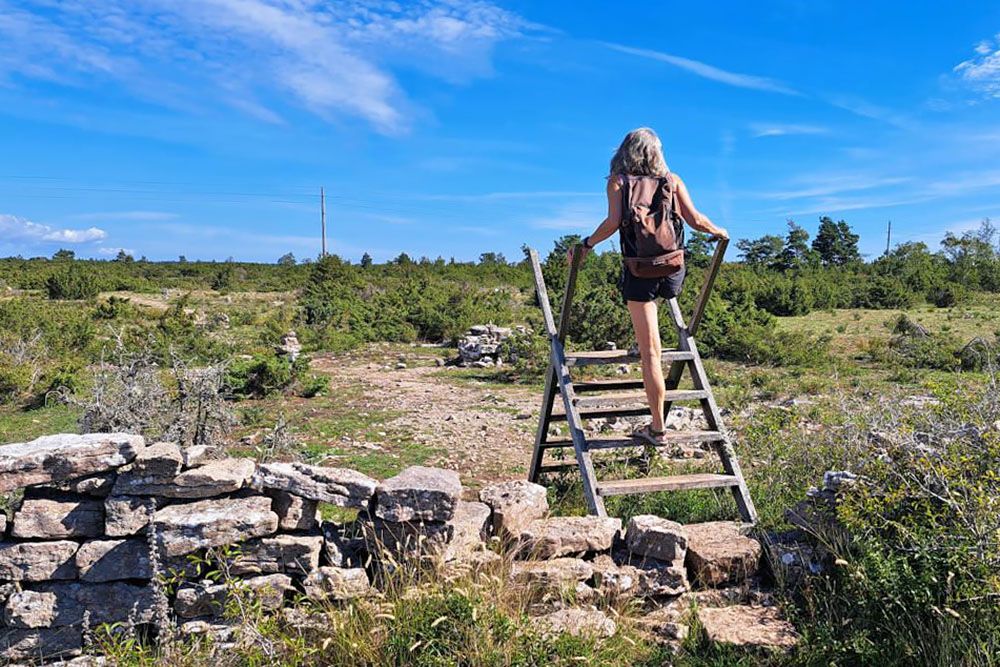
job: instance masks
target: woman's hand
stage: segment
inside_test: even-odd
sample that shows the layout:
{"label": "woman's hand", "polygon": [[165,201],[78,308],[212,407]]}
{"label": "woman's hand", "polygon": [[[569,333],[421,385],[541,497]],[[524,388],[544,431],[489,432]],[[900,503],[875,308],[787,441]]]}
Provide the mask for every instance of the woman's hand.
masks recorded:
{"label": "woman's hand", "polygon": [[711,235],[711,240],[729,240],[730,236],[727,230],[723,228],[716,228],[714,232]]}
{"label": "woman's hand", "polygon": [[578,251],[582,253],[581,257],[581,261],[584,259],[589,250],[591,249],[582,244],[577,244],[569,247],[567,251],[567,264],[572,265],[574,257],[574,253]]}

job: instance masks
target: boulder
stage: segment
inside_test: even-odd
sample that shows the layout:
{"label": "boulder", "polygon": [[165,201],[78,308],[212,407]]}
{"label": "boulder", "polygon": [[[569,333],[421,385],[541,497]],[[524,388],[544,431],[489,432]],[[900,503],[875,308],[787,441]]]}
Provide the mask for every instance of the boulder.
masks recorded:
{"label": "boulder", "polygon": [[525,480],[514,480],[489,485],[483,488],[479,493],[480,500],[491,508],[493,533],[505,539],[517,539],[530,521],[544,518],[549,510],[547,498],[547,491],[544,487]]}
{"label": "boulder", "polygon": [[55,541],[51,542],[0,543],[0,580],[19,581],[36,581],[76,579],[77,571],[73,559],[79,545],[71,541]]}
{"label": "boulder", "polygon": [[[184,585],[177,592],[173,608],[180,618],[192,618],[206,616],[218,616],[223,612],[231,587],[224,583],[205,582]],[[292,589],[291,578],[282,574],[272,574],[241,580],[235,583],[238,594],[247,594],[258,600],[263,608],[269,610],[278,609],[283,605],[285,592]]]}
{"label": "boulder", "polygon": [[488,506],[482,503],[474,502],[459,501],[452,518],[449,522],[453,527],[453,535],[446,548],[444,554],[445,560],[453,560],[462,558],[475,551],[482,549],[489,532],[488,527],[491,512]]}
{"label": "boulder", "polygon": [[383,520],[395,522],[418,521],[446,521],[452,518],[461,495],[462,488],[458,473],[448,470],[418,466],[410,466],[394,477],[388,479],[379,484],[376,491],[375,515]]}
{"label": "boulder", "polygon": [[272,510],[279,516],[279,529],[284,530],[297,530],[308,531],[314,529],[318,524],[318,505],[317,501],[303,498],[284,491],[271,490],[267,494],[272,500]]}
{"label": "boulder", "polygon": [[82,581],[95,583],[131,579],[151,579],[153,574],[148,541],[141,538],[115,540],[95,540],[83,543],[75,555],[75,563]]}
{"label": "boulder", "polygon": [[518,551],[522,557],[545,559],[569,555],[582,555],[589,552],[607,551],[611,548],[621,527],[621,520],[617,518],[589,516],[582,517],[556,517],[534,520],[523,529],[520,537]]}
{"label": "boulder", "polygon": [[123,622],[130,619],[140,623],[152,621],[154,598],[152,588],[120,582],[108,583],[47,582],[38,584],[11,596],[4,608],[4,616],[8,626],[24,628],[77,625],[82,623],[85,611],[89,611],[92,627],[104,623]]}
{"label": "boulder", "polygon": [[318,568],[323,540],[323,536],[276,535],[248,541],[240,546],[239,554],[230,565],[231,574],[241,576],[280,573],[306,575]]}
{"label": "boulder", "polygon": [[182,449],[183,468],[190,468],[207,463],[212,460],[216,453],[216,449],[208,445],[194,445]]}
{"label": "boulder", "polygon": [[652,515],[641,515],[630,518],[625,535],[625,540],[630,552],[637,555],[668,562],[677,567],[683,567],[687,545],[687,538],[683,526],[676,522]]}
{"label": "boulder", "polygon": [[375,491],[377,483],[374,479],[355,471],[347,469],[313,466],[300,463],[272,463],[259,465],[252,479],[253,488],[260,490],[280,490],[311,500],[325,502],[341,507],[349,507],[359,509],[366,509]]}
{"label": "boulder", "polygon": [[689,524],[684,527],[688,538],[686,564],[692,579],[707,587],[714,587],[740,582],[756,574],[762,550],[759,541],[742,534],[742,524],[735,522],[720,521],[697,524]]}
{"label": "boulder", "polygon": [[133,496],[119,496],[111,495],[104,501],[105,523],[105,534],[110,537],[121,537],[133,535],[145,529],[148,525],[153,511],[157,506],[157,502],[154,498]]}
{"label": "boulder", "polygon": [[252,477],[256,467],[254,461],[247,459],[228,458],[208,462],[177,475],[170,486],[160,494],[172,498],[205,498],[234,492],[242,488]]}
{"label": "boulder", "polygon": [[567,634],[579,637],[590,637],[607,638],[613,636],[617,630],[616,623],[603,612],[595,609],[567,608],[542,616],[537,620],[552,634]]}
{"label": "boulder", "polygon": [[549,560],[535,561],[516,561],[511,565],[510,579],[515,583],[524,585],[555,586],[574,585],[578,582],[590,579],[594,573],[594,569],[589,562],[577,558],[561,557]]}
{"label": "boulder", "polygon": [[630,597],[635,596],[650,599],[677,596],[689,590],[684,567],[677,567],[668,562],[645,558],[639,558],[626,552],[616,552],[613,556],[605,555],[598,556],[592,563],[595,574],[595,585],[603,594],[614,597]]}
{"label": "boulder", "polygon": [[183,456],[178,445],[174,443],[164,442],[158,442],[149,446],[137,455],[131,466],[131,472],[140,477],[163,478],[172,478],[180,471],[183,461]]}
{"label": "boulder", "polygon": [[81,628],[59,627],[40,629],[0,629],[0,661],[5,661],[48,659],[74,655],[80,652],[83,644]]}
{"label": "boulder", "polygon": [[126,434],[94,434],[80,435],[63,434],[42,437],[27,443],[17,443],[0,446],[0,493],[32,485],[48,483],[96,474],[127,464],[144,448],[144,440],[141,436]]}
{"label": "boulder", "polygon": [[340,601],[365,596],[372,590],[366,571],[362,568],[343,568],[324,566],[309,574],[303,582],[303,589],[308,597],[315,600],[323,600]]}
{"label": "boulder", "polygon": [[789,650],[799,642],[799,636],[792,624],[781,618],[779,610],[775,607],[752,607],[744,605],[735,605],[715,608],[709,607],[699,608],[697,612],[699,622],[709,640],[716,643],[740,648]]}
{"label": "boulder", "polygon": [[42,538],[95,537],[104,533],[104,509],[102,501],[94,499],[74,500],[61,500],[42,498],[24,499],[20,509],[15,513],[11,535],[20,538]]}
{"label": "boulder", "polygon": [[155,512],[154,520],[157,535],[167,557],[183,555],[200,549],[231,544],[256,537],[272,534],[277,530],[278,518],[270,509],[271,499],[263,496],[252,496],[244,498],[214,499],[169,506]]}

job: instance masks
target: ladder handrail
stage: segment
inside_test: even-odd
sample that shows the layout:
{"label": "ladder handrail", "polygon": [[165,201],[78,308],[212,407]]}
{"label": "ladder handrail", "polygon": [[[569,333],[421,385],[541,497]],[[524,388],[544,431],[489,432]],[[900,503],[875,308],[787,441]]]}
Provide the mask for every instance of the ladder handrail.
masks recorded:
{"label": "ladder handrail", "polygon": [[561,343],[565,343],[569,325],[569,320],[571,304],[575,291],[579,268],[581,264],[585,253],[580,251],[583,247],[582,243],[575,246],[570,264],[569,274],[565,290],[561,308],[558,330],[558,338]]}
{"label": "ladder handrail", "polygon": [[716,247],[709,268],[700,291],[688,325],[688,330],[691,335],[694,335],[699,326],[717,275],[721,267],[725,253],[729,243],[729,239],[718,239]]}

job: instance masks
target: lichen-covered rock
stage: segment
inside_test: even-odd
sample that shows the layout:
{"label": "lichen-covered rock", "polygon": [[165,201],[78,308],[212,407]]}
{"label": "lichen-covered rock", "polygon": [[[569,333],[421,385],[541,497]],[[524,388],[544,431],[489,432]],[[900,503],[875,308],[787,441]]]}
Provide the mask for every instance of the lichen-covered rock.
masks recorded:
{"label": "lichen-covered rock", "polygon": [[5,603],[2,612],[3,624],[10,627],[27,628],[40,628],[52,626],[56,616],[56,609],[57,599],[55,593],[47,592],[38,592],[30,590],[21,590],[11,595]]}
{"label": "lichen-covered rock", "polygon": [[317,600],[325,600],[340,601],[365,596],[372,590],[366,571],[362,568],[341,568],[328,566],[319,568],[310,574],[303,582],[303,589],[308,597]]}
{"label": "lichen-covered rock", "polygon": [[539,617],[538,621],[552,634],[568,634],[579,637],[596,637],[605,638],[613,636],[617,630],[616,623],[603,612],[595,609],[567,608]]}
{"label": "lichen-covered rock", "polygon": [[685,525],[685,529],[688,539],[686,564],[692,579],[707,587],[714,587],[742,581],[748,577],[756,574],[762,550],[760,542],[741,533],[741,523],[721,521],[706,523]]}
{"label": "lichen-covered rock", "polygon": [[278,516],[270,510],[271,499],[263,496],[205,500],[190,503],[169,506],[156,512],[154,518],[155,528],[166,557],[183,555],[200,549],[231,544],[245,540],[272,534],[277,530]]}
{"label": "lichen-covered rock", "polygon": [[252,487],[259,490],[279,490],[312,500],[327,502],[340,507],[349,507],[359,509],[366,509],[375,491],[377,481],[356,471],[340,468],[313,466],[300,463],[270,463],[259,465],[252,479]]}
{"label": "lichen-covered rock", "polygon": [[444,553],[445,560],[453,560],[462,558],[472,552],[483,548],[484,540],[488,538],[488,526],[491,512],[488,506],[482,503],[474,502],[459,501],[452,518],[449,522],[454,528],[452,538],[448,543]]}
{"label": "lichen-covered rock", "polygon": [[151,588],[121,582],[107,583],[48,582],[37,584],[10,597],[3,611],[8,626],[30,628],[34,627],[79,625],[83,619],[85,611],[89,612],[91,624],[123,622],[131,618],[137,622],[148,622],[152,619],[154,595]]}
{"label": "lichen-covered rock", "polygon": [[133,535],[145,529],[148,524],[154,508],[160,506],[155,499],[149,497],[131,496],[118,496],[112,495],[105,499],[104,505],[105,517],[105,534],[110,537],[121,537]]}
{"label": "lichen-covered rock", "polygon": [[419,466],[410,466],[397,475],[384,481],[378,485],[376,492],[375,515],[383,520],[396,522],[417,521],[447,521],[452,518],[461,495],[461,483],[458,473],[448,470]]}
{"label": "lichen-covered rock", "polygon": [[176,475],[181,469],[183,458],[180,448],[177,444],[168,442],[158,442],[151,445],[138,454],[132,464],[131,471],[141,477],[151,477],[170,478]]}
{"label": "lichen-covered rock", "polygon": [[[204,616],[218,616],[224,611],[226,602],[231,590],[228,584],[199,583],[183,585],[177,592],[173,608],[180,618],[192,618]],[[272,574],[241,580],[235,584],[237,594],[254,596],[264,609],[278,609],[283,605],[285,592],[292,589],[291,578],[282,574]]]}
{"label": "lichen-covered rock", "polygon": [[511,567],[510,578],[515,583],[525,585],[560,586],[588,580],[594,575],[594,569],[589,562],[577,558],[561,557],[549,560],[533,561],[515,561]]}
{"label": "lichen-covered rock", "polygon": [[582,555],[586,553],[606,551],[611,548],[621,527],[621,520],[617,518],[590,516],[583,517],[555,517],[533,521],[526,526],[520,536],[518,552],[522,557],[538,558],[543,559],[569,555]]}
{"label": "lichen-covered rock", "polygon": [[306,531],[313,530],[318,524],[318,506],[317,501],[303,498],[284,491],[271,490],[267,494],[272,500],[272,510],[279,516],[279,529],[284,530],[297,530]]}
{"label": "lichen-covered rock", "polygon": [[707,607],[698,609],[698,620],[709,640],[716,643],[742,648],[788,650],[798,644],[799,636],[792,624],[781,618],[779,610],[775,607],[750,607],[743,604],[717,608]]}
{"label": "lichen-covered rock", "polygon": [[41,538],[55,539],[71,537],[93,537],[101,535],[104,531],[104,509],[102,501],[94,499],[72,500],[60,500],[44,498],[24,499],[20,509],[15,513],[11,535],[20,538]]}
{"label": "lichen-covered rock", "polygon": [[250,459],[227,458],[208,462],[190,469],[176,476],[171,483],[160,495],[172,498],[205,498],[234,492],[244,487],[254,474],[256,464]]}
{"label": "lichen-covered rock", "polygon": [[505,539],[518,539],[525,528],[531,521],[544,518],[549,510],[546,487],[524,480],[514,480],[487,485],[479,493],[480,500],[491,508],[493,533]]}
{"label": "lichen-covered rock", "polygon": [[32,629],[0,629],[0,659],[7,661],[46,659],[75,655],[82,649],[82,632],[79,628],[65,627]]}
{"label": "lichen-covered rock", "polygon": [[83,543],[75,555],[75,563],[78,569],[80,580],[88,582],[105,582],[130,579],[151,579],[153,575],[148,542],[142,538],[114,540],[94,540]]}
{"label": "lichen-covered rock", "polygon": [[99,473],[130,463],[145,446],[142,436],[127,434],[94,434],[80,435],[63,434],[42,437],[27,443],[17,443],[0,446],[0,493],[32,485],[55,482]]}
{"label": "lichen-covered rock", "polygon": [[240,546],[239,553],[230,566],[231,573],[238,576],[280,573],[305,575],[318,568],[323,541],[323,536],[276,535],[247,541]]}
{"label": "lichen-covered rock", "polygon": [[687,546],[687,538],[682,524],[652,515],[641,515],[630,518],[626,529],[625,540],[629,550],[634,554],[668,562],[677,567],[683,567]]}
{"label": "lichen-covered rock", "polygon": [[73,579],[77,577],[77,571],[73,559],[79,545],[75,542],[65,541],[15,543],[11,542],[0,543],[0,580],[17,581],[36,581]]}

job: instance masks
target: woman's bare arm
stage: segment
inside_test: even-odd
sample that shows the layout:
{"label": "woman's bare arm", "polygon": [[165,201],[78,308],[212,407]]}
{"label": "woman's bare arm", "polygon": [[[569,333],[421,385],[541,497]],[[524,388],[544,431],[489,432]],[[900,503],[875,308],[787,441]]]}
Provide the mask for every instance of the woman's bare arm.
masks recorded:
{"label": "woman's bare arm", "polygon": [[[607,217],[601,222],[592,234],[585,240],[590,247],[583,251],[591,249],[614,234],[620,226],[622,217],[622,205],[620,192],[621,188],[616,178],[608,178],[607,190],[608,208]],[[569,249],[569,258],[572,259],[573,248]]]}
{"label": "woman's bare arm", "polygon": [[690,226],[696,230],[710,234],[715,238],[724,239],[730,238],[726,229],[717,226],[706,216],[697,210],[694,205],[686,186],[679,176],[675,174],[673,176],[677,184],[677,194],[679,202],[681,216]]}

